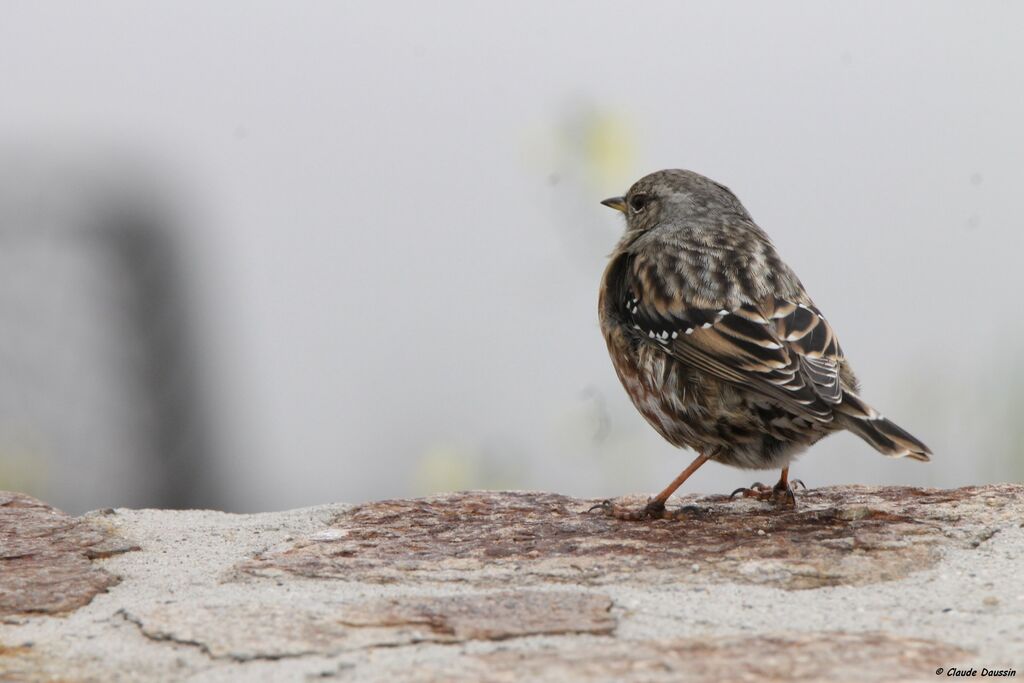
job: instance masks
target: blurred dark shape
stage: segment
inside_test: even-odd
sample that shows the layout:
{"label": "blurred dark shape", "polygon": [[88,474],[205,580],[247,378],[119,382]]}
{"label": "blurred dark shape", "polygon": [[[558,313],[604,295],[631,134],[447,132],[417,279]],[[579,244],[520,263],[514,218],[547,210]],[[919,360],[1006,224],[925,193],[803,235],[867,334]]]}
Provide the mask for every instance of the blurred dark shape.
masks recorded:
{"label": "blurred dark shape", "polygon": [[182,234],[169,201],[140,169],[14,162],[0,172],[0,304],[0,488],[15,488],[37,495],[72,513],[104,506],[190,507],[209,504],[218,498],[207,469],[210,463],[203,397],[198,387],[193,329],[183,278]]}

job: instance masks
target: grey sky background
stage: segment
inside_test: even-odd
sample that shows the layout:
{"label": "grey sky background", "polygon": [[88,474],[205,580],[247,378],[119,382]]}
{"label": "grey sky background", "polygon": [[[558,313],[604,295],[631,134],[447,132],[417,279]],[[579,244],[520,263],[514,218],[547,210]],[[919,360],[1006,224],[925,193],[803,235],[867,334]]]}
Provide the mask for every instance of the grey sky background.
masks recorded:
{"label": "grey sky background", "polygon": [[[669,166],[694,169],[730,186],[773,239],[832,323],[863,381],[866,399],[933,447],[932,464],[886,460],[851,435],[832,436],[798,461],[793,473],[812,486],[850,482],[947,486],[1024,478],[1024,393],[1021,194],[1024,152],[1024,4],[1010,2],[398,3],[10,3],[0,24],[0,145],[58,155],[143,159],[180,202],[191,259],[186,276],[199,311],[206,386],[211,394],[224,508],[252,510],[401,496],[454,487],[538,488],[594,497],[660,490],[692,457],[668,447],[636,414],[614,376],[596,322],[596,287],[622,219],[597,203],[648,172]],[[774,476],[710,464],[686,485],[689,491],[720,492]]]}

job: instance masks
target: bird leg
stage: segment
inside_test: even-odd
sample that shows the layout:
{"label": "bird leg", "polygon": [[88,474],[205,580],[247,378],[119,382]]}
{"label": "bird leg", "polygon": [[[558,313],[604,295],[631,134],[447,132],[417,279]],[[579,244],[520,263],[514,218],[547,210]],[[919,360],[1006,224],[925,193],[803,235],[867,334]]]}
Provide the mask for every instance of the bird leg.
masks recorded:
{"label": "bird leg", "polygon": [[740,494],[744,497],[750,497],[769,502],[780,508],[795,508],[796,502],[793,485],[806,489],[805,483],[798,479],[788,480],[788,466],[782,469],[780,479],[773,488],[757,481],[749,487],[742,487],[737,489],[730,494],[730,499]]}
{"label": "bird leg", "polygon": [[607,516],[626,521],[637,521],[649,518],[654,519],[659,519],[667,517],[675,517],[675,513],[666,515],[666,501],[693,473],[709,459],[708,455],[701,454],[663,490],[643,507],[638,509],[625,509],[615,506],[611,500],[606,500],[592,507],[588,511],[600,510]]}

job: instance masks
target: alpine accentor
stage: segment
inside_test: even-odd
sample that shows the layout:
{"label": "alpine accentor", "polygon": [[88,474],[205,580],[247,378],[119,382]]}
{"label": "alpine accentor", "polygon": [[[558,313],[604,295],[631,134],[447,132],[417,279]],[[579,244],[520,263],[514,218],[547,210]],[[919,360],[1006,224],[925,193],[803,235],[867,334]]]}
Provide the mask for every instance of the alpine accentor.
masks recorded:
{"label": "alpine accentor", "polygon": [[642,178],[623,196],[601,202],[626,215],[626,228],[603,275],[599,300],[600,323],[616,373],[640,413],[670,444],[695,450],[699,457],[642,510],[620,510],[606,502],[603,509],[624,520],[663,516],[667,498],[706,460],[749,469],[781,468],[781,480],[772,488],[760,484],[736,491],[787,506],[796,503],[787,473],[792,458],[831,432],[845,429],[855,433],[884,455],[929,461],[929,448],[860,399],[857,381],[833,331],[792,270],[781,259],[772,243],[728,187],[686,170],[663,170]]}

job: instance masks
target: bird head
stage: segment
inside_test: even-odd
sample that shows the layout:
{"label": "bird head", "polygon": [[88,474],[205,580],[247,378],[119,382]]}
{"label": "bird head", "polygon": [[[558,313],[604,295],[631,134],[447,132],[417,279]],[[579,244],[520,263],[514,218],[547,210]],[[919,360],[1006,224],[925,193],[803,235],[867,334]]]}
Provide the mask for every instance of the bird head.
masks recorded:
{"label": "bird head", "polygon": [[636,182],[625,195],[606,199],[600,203],[623,213],[626,218],[626,234],[639,234],[665,224],[675,226],[716,221],[723,215],[738,216],[749,221],[749,215],[739,201],[728,188],[699,174],[687,170],[670,169],[649,174]]}

